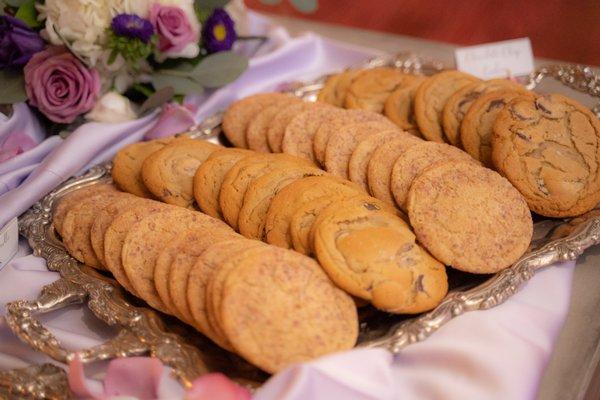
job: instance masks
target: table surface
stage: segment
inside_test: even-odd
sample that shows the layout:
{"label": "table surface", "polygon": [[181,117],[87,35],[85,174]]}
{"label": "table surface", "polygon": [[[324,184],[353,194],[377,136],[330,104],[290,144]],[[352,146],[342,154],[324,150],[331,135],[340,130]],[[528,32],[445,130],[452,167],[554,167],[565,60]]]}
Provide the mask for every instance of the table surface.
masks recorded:
{"label": "table surface", "polygon": [[[578,260],[574,276],[570,310],[548,366],[544,374],[537,400],[567,400],[572,399],[595,400],[600,398],[600,321],[597,314],[600,307],[600,267],[600,246],[588,251]],[[457,46],[404,36],[289,18],[268,15],[277,23],[285,27],[293,36],[310,31],[326,37],[359,45],[378,49],[392,53],[403,51],[410,51],[439,60],[450,66],[454,64],[453,50]],[[551,91],[560,88],[563,92],[565,88],[554,82],[544,82],[540,89],[546,91]],[[568,93],[588,105],[592,104],[591,99],[578,93]],[[559,62],[554,60],[536,59],[536,65],[540,65]]]}

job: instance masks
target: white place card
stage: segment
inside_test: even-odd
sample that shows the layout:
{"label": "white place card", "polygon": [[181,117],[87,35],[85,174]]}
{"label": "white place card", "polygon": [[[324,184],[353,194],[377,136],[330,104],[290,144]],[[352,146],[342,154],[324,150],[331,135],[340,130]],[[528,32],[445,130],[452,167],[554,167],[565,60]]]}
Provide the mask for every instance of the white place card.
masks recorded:
{"label": "white place card", "polygon": [[18,222],[16,216],[0,230],[0,269],[9,262],[16,253],[18,249]]}
{"label": "white place card", "polygon": [[455,51],[455,58],[457,69],[483,79],[514,77],[527,75],[534,70],[534,64],[532,48],[529,38],[523,38],[460,48]]}

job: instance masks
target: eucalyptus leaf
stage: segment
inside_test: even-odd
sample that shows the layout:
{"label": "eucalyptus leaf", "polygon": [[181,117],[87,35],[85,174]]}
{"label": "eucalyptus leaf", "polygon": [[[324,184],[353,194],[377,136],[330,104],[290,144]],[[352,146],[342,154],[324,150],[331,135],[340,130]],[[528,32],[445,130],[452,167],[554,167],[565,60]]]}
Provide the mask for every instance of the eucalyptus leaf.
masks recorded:
{"label": "eucalyptus leaf", "polygon": [[41,26],[41,22],[37,20],[37,11],[35,7],[35,0],[27,0],[19,7],[15,15],[15,17],[21,20],[26,23],[29,27],[34,28]]}
{"label": "eucalyptus leaf", "polygon": [[229,3],[229,0],[195,0],[195,7],[202,10],[207,9],[223,8],[225,6]]}
{"label": "eucalyptus leaf", "polygon": [[291,2],[300,12],[305,13],[314,13],[318,8],[318,0],[290,0]]}
{"label": "eucalyptus leaf", "polygon": [[0,70],[0,87],[2,87],[0,94],[0,104],[10,104],[22,102],[27,100],[23,75],[5,70]]}
{"label": "eucalyptus leaf", "polygon": [[5,7],[7,6],[4,0],[0,0],[0,16],[6,15],[5,14]]}
{"label": "eucalyptus leaf", "polygon": [[180,68],[182,69],[160,69],[155,72],[157,72],[163,75],[167,75],[186,78],[189,78],[192,74],[193,69],[186,69]]}
{"label": "eucalyptus leaf", "polygon": [[191,77],[194,81],[207,88],[214,88],[223,86],[237,79],[248,67],[248,58],[232,52],[218,52],[206,57],[195,67],[191,73]]}
{"label": "eucalyptus leaf", "polygon": [[188,78],[178,76],[168,75],[160,73],[154,73],[151,78],[152,83],[156,90],[159,91],[164,88],[171,87],[175,93],[187,95],[188,94],[199,94],[203,92],[204,88],[199,84]]}
{"label": "eucalyptus leaf", "polygon": [[160,107],[173,99],[175,92],[173,87],[169,86],[162,88],[158,90],[153,94],[141,105],[140,109],[140,113],[143,114],[156,108]]}

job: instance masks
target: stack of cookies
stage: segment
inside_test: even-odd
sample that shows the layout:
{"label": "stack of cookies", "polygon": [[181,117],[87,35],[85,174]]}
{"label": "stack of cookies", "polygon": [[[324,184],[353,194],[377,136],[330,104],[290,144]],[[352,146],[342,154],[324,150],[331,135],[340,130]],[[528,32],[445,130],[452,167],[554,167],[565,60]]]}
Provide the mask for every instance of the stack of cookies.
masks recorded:
{"label": "stack of cookies", "polygon": [[221,221],[198,212],[121,192],[109,184],[95,184],[71,193],[61,200],[53,211],[53,223],[70,254],[80,261],[96,268],[110,271],[123,287],[156,309],[175,316],[194,327],[225,349],[235,352],[265,371],[274,373],[293,363],[306,361],[321,355],[352,348],[358,336],[358,324],[356,307],[351,297],[336,287],[314,260],[298,253],[242,237]]}

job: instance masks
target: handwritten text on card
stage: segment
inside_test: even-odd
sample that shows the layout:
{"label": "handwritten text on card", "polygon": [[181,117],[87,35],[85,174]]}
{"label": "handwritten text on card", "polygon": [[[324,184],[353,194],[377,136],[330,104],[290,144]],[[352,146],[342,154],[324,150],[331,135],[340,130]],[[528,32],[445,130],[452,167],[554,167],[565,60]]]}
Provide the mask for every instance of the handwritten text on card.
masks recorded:
{"label": "handwritten text on card", "polygon": [[530,39],[526,38],[518,39],[473,46],[460,48],[455,51],[456,66],[458,70],[469,73],[483,79],[502,78],[507,77],[528,75],[534,70],[533,56]]}

